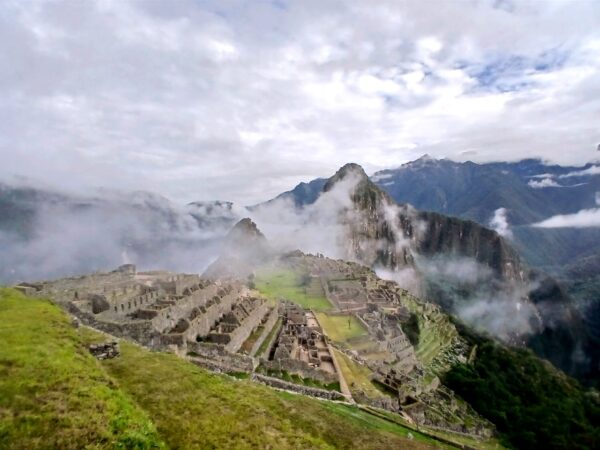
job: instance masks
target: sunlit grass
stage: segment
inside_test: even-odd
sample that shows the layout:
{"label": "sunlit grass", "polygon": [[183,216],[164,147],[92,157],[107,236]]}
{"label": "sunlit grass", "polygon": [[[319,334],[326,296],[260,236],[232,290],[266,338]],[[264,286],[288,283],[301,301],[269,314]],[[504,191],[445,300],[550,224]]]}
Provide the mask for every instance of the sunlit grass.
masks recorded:
{"label": "sunlit grass", "polygon": [[342,343],[346,342],[351,339],[369,335],[367,331],[355,317],[351,315],[330,315],[323,313],[317,313],[317,318],[328,337],[335,342]]}
{"label": "sunlit grass", "polygon": [[98,449],[121,448],[162,448],[163,444],[148,416],[106,375],[99,362],[89,354],[80,337],[63,312],[47,301],[27,298],[13,290],[0,289],[0,448],[21,449],[45,448],[50,449],[79,449],[84,447]]}
{"label": "sunlit grass", "polygon": [[429,439],[420,435],[413,443],[401,438],[407,434],[406,428],[388,423],[370,415],[343,405],[332,406],[328,403],[297,395],[283,393],[249,381],[233,381],[224,376],[207,372],[171,354],[150,352],[128,343],[122,343],[122,357],[103,362],[104,367],[118,382],[120,387],[148,412],[164,440],[173,448],[270,448],[274,449],[309,448],[428,448]]}
{"label": "sunlit grass", "polygon": [[334,350],[337,361],[350,390],[353,394],[357,391],[361,391],[371,398],[377,398],[384,397],[384,394],[372,383],[371,378],[372,372],[368,367],[359,365],[344,354],[336,350]]}
{"label": "sunlit grass", "polygon": [[289,300],[305,308],[317,311],[325,311],[330,310],[332,306],[325,296],[315,296],[306,293],[305,287],[301,285],[298,274],[290,270],[280,270],[276,271],[262,271],[257,274],[255,280],[255,287],[260,293],[268,298],[276,300],[283,299]]}

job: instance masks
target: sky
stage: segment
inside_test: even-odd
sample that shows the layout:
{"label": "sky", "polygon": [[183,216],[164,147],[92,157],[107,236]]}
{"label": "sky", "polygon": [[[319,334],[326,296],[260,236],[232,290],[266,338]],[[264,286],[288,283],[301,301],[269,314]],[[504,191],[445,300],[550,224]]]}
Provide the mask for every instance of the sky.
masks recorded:
{"label": "sky", "polygon": [[385,168],[393,168],[426,153],[434,157],[482,162],[539,157],[555,163],[581,165],[600,156],[600,1],[484,1],[245,0],[50,1],[0,0],[0,181],[31,184],[78,192],[99,188],[154,191],[176,202],[221,199],[247,205],[266,200],[302,181],[331,175],[346,162],[360,163],[368,173]]}

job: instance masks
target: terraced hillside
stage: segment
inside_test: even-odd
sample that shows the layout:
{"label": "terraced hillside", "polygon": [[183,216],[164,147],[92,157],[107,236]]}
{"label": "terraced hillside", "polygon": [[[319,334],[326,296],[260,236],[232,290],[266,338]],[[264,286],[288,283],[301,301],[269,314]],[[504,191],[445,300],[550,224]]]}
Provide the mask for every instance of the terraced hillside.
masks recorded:
{"label": "terraced hillside", "polygon": [[[120,357],[100,362],[93,358],[86,350],[88,343],[105,341],[107,337],[85,328],[74,328],[68,316],[48,301],[26,297],[13,290],[0,289],[0,448],[23,449],[54,448],[68,449],[149,448],[389,448],[423,449],[441,445],[412,430],[347,405],[322,401],[277,391],[253,383],[207,372],[174,355],[144,350],[136,345],[122,341]],[[414,439],[406,439],[410,431]]]}

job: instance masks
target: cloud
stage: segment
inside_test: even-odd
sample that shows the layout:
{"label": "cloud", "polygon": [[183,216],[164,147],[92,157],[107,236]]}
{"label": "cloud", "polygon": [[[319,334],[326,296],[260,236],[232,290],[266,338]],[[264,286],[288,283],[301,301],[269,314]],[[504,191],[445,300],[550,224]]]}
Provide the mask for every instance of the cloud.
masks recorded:
{"label": "cloud", "polygon": [[279,198],[273,201],[260,205],[249,212],[250,216],[274,247],[284,251],[299,249],[309,253],[321,253],[335,259],[342,258],[351,260],[355,259],[348,237],[348,225],[354,222],[354,211],[351,196],[360,178],[351,173],[343,179],[336,182],[331,190],[322,193],[314,203],[301,208],[296,208],[292,200]]}
{"label": "cloud", "polygon": [[[155,269],[201,273],[219,254],[222,238],[238,218],[235,211],[208,211],[204,207],[201,220],[195,218],[200,209],[196,206],[180,207],[160,196],[144,192],[128,193],[113,191],[98,192],[92,197],[81,196],[71,197],[45,192],[30,192],[26,190],[7,196],[8,205],[12,212],[16,227],[10,227],[11,221],[4,220],[0,232],[0,246],[2,253],[0,260],[0,283],[11,283],[24,280],[28,281],[78,275],[99,270],[106,271],[125,263],[135,263],[141,270]],[[12,199],[16,199],[15,208],[10,208]],[[24,211],[25,216],[24,223],[19,224]]]}
{"label": "cloud", "polygon": [[[581,228],[600,227],[600,208],[592,208],[578,211],[579,212],[573,214],[559,215],[554,216],[532,225],[533,227],[544,228]],[[600,207],[600,197],[599,193],[596,193],[596,204]]]}
{"label": "cloud", "polygon": [[219,199],[250,205],[271,197],[304,180],[325,176],[350,160],[362,163],[369,173],[384,167],[394,167],[423,153],[460,160],[472,158],[478,162],[538,156],[554,162],[580,164],[587,161],[600,138],[596,121],[600,110],[600,31],[596,25],[600,6],[595,2],[518,2],[509,11],[492,1],[447,3],[437,8],[426,2],[381,1],[374,5],[359,1],[341,1],[261,2],[250,8],[247,2],[174,0],[167,3],[130,1],[42,2],[25,0],[0,4],[0,116],[0,180],[22,177],[76,193],[98,185],[130,190],[153,190],[180,202]]}
{"label": "cloud", "polygon": [[575,171],[559,176],[559,178],[581,177],[585,176],[600,175],[600,166],[596,166],[594,165],[590,167],[589,168],[577,171]]}
{"label": "cloud", "polygon": [[494,213],[493,217],[490,219],[489,226],[499,234],[506,238],[512,238],[513,234],[511,230],[508,222],[507,213],[508,212],[506,208],[498,208]]}
{"label": "cloud", "polygon": [[536,180],[530,180],[527,185],[535,189],[551,187],[564,187],[558,183],[550,177],[546,178],[543,178],[538,181]]}
{"label": "cloud", "polygon": [[471,258],[446,255],[439,255],[432,258],[417,257],[417,265],[426,287],[425,298],[430,297],[470,325],[477,329],[484,330],[505,341],[509,342],[535,331],[539,323],[536,307],[527,299],[532,286],[526,283],[513,283],[496,279],[491,268]]}

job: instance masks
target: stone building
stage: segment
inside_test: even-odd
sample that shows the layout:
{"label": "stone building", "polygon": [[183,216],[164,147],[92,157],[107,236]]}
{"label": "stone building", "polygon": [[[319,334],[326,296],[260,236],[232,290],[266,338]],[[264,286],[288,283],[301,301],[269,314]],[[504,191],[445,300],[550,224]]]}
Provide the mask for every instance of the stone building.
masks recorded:
{"label": "stone building", "polygon": [[283,323],[278,337],[267,359],[261,362],[267,369],[283,371],[292,374],[296,374],[304,378],[310,378],[325,383],[331,383],[339,381],[339,375],[326,337],[313,312],[302,308],[292,303],[282,302],[280,306]]}

